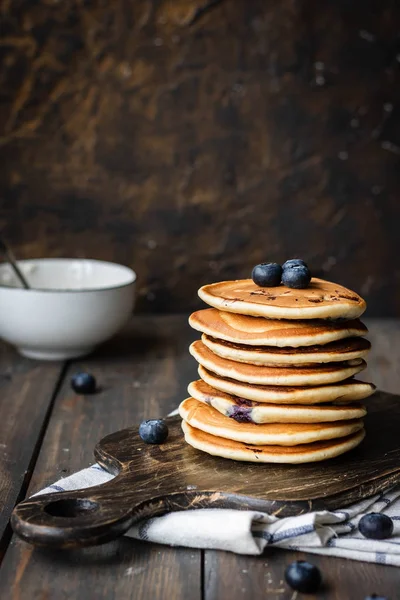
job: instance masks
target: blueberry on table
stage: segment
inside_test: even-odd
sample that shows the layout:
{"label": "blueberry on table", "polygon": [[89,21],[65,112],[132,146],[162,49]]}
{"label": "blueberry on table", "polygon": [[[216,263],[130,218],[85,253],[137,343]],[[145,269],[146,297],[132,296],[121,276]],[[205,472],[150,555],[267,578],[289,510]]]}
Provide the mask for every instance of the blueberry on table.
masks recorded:
{"label": "blueberry on table", "polygon": [[321,585],[322,578],[318,567],[306,561],[300,561],[302,560],[291,563],[285,570],[285,580],[292,589],[304,593],[315,593]]}
{"label": "blueberry on table", "polygon": [[75,373],[71,379],[71,386],[76,393],[81,394],[93,394],[96,390],[96,381],[93,375],[88,373],[82,372],[80,373]]}
{"label": "blueberry on table", "polygon": [[388,600],[387,598],[376,594],[372,594],[372,595],[366,597],[364,600]]}
{"label": "blueberry on table", "polygon": [[358,527],[361,534],[365,537],[371,539],[385,539],[391,536],[393,532],[393,527],[394,527],[392,519],[388,516],[382,513],[370,513],[365,515],[360,519]]}
{"label": "blueberry on table", "polygon": [[164,420],[160,419],[153,419],[151,420],[146,420],[141,423],[139,427],[139,434],[142,440],[147,443],[152,444],[161,444],[167,439],[169,431],[168,432],[168,427]]}
{"label": "blueberry on table", "polygon": [[264,263],[257,265],[253,268],[252,275],[253,282],[257,285],[261,287],[272,287],[279,286],[281,282],[282,272],[282,268],[279,264],[275,263]]}
{"label": "blueberry on table", "polygon": [[287,268],[283,270],[282,278],[282,282],[285,286],[296,289],[302,289],[307,288],[311,280],[311,274],[307,266],[298,265]]}
{"label": "blueberry on table", "polygon": [[282,269],[285,270],[285,269],[297,266],[304,266],[308,268],[308,265],[301,259],[289,259],[282,265]]}

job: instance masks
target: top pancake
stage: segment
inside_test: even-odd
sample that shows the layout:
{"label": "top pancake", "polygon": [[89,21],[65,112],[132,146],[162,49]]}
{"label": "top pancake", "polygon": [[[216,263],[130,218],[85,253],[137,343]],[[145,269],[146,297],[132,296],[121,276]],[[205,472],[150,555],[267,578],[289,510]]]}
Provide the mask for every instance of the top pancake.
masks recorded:
{"label": "top pancake", "polygon": [[192,328],[218,339],[234,343],[244,344],[252,346],[301,347],[326,344],[351,337],[361,337],[368,333],[367,327],[357,319],[340,323],[324,320],[293,320],[289,321],[236,314],[211,308],[194,312],[189,318],[189,323]]}
{"label": "top pancake", "polygon": [[304,289],[295,289],[280,285],[275,287],[263,288],[256,285],[251,279],[227,281],[206,285],[200,288],[198,292],[201,299],[209,305],[224,311],[240,314],[278,319],[342,319],[347,320],[357,318],[363,314],[366,308],[366,303],[358,294],[338,284],[313,277],[308,287]]}

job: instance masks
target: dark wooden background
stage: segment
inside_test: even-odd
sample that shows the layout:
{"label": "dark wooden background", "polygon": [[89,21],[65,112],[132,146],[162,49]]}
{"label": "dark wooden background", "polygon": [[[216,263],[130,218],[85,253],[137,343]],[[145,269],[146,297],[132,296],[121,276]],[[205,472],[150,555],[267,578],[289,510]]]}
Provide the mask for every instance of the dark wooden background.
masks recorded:
{"label": "dark wooden background", "polygon": [[247,276],[253,264],[262,260],[283,260],[294,255],[305,257],[316,271],[352,287],[368,298],[371,315],[400,315],[399,207],[400,111],[400,5],[397,0],[109,0],[3,0],[1,4],[0,68],[0,229],[21,256],[90,256],[130,264],[139,272],[139,311],[182,311],[199,305],[195,291],[200,284],[218,279]]}

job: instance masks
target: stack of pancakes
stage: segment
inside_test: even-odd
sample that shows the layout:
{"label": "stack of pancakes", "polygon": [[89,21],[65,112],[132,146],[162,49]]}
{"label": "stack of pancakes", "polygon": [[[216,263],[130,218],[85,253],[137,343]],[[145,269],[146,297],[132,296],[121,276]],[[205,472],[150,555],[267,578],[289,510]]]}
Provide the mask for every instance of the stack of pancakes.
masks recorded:
{"label": "stack of pancakes", "polygon": [[370,343],[363,337],[368,329],[357,319],[366,309],[365,301],[355,293],[334,283],[314,278],[307,289],[292,289],[282,285],[271,288],[261,288],[251,280],[228,281],[204,286],[199,291],[199,296],[212,307],[192,313],[189,320],[191,326],[202,333],[202,338],[190,345],[190,352],[198,362],[200,379],[189,384],[190,397],[182,402],[179,409],[186,441],[193,447],[214,455],[243,461],[293,463],[313,462],[337,456],[357,446],[364,437],[363,418],[367,411],[360,401],[371,395],[376,387],[352,378],[366,367],[364,359],[370,349]]}

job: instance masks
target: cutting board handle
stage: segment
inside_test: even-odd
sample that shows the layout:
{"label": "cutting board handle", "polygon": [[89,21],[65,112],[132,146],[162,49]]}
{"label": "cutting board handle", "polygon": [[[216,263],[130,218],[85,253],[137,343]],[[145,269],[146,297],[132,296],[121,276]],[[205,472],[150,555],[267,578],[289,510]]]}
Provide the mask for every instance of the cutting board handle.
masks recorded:
{"label": "cutting board handle", "polygon": [[125,471],[109,482],[95,487],[80,490],[46,494],[33,497],[17,505],[12,514],[11,522],[14,532],[26,542],[39,546],[63,548],[91,546],[102,544],[115,539],[124,534],[135,523],[143,519],[158,516],[167,512],[201,508],[220,508],[228,506],[232,508],[245,508],[247,497],[232,496],[213,491],[199,493],[195,490],[180,489],[166,486],[161,496],[156,479],[150,480],[145,488],[134,488]]}
{"label": "cutting board handle", "polygon": [[[126,532],[130,527],[134,519],[132,515],[132,497],[123,499],[117,502],[107,490],[109,483],[81,490],[54,493],[37,496],[25,501],[17,506],[12,514],[11,523],[14,530],[25,541],[41,546],[54,547],[77,546],[77,533],[80,546],[89,546],[104,543],[118,537]],[[114,485],[119,477],[113,479]]]}

